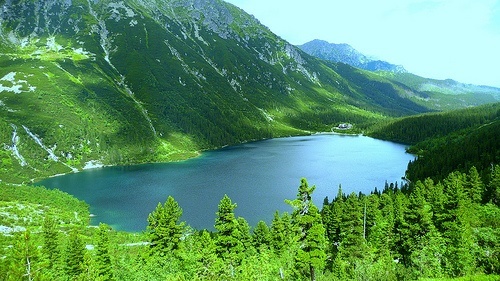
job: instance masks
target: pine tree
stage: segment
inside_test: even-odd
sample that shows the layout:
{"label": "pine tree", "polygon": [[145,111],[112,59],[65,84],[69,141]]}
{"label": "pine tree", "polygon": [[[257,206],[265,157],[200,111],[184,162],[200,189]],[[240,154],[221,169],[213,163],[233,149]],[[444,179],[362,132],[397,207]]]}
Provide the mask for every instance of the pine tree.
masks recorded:
{"label": "pine tree", "polygon": [[34,241],[30,230],[28,229],[23,232],[15,233],[14,240],[14,244],[12,250],[13,251],[9,258],[10,260],[10,265],[7,272],[2,274],[6,280],[37,280],[43,274],[42,270],[43,266],[40,262],[41,255]]}
{"label": "pine tree", "polygon": [[410,259],[409,257],[410,253],[406,251],[403,246],[408,235],[409,234],[405,233],[407,228],[404,214],[406,210],[407,206],[407,197],[399,190],[394,193],[394,198],[393,202],[394,206],[394,238],[391,242],[391,246],[392,252],[397,253],[397,257],[404,265],[408,265]]}
{"label": "pine tree", "polygon": [[[421,237],[428,233],[434,226],[432,220],[432,216],[433,216],[430,204],[426,201],[423,192],[424,186],[419,180],[415,185],[413,190],[409,196],[409,204],[404,213],[406,225],[409,229],[409,239],[418,239],[418,237]],[[414,244],[413,241],[409,241],[409,244]]]}
{"label": "pine tree", "polygon": [[238,217],[237,222],[239,236],[238,238],[242,244],[243,248],[243,252],[244,252],[246,256],[254,254],[254,250],[255,250],[252,244],[252,238],[250,234],[250,227],[247,221],[242,217]]}
{"label": "pine tree", "polygon": [[478,204],[482,202],[483,195],[485,190],[485,187],[477,170],[475,166],[473,166],[469,171],[468,175],[467,176],[467,181],[465,187],[467,193],[470,197],[473,203],[474,203]]}
{"label": "pine tree", "polygon": [[473,232],[471,219],[475,217],[472,208],[471,199],[466,193],[464,187],[466,183],[466,176],[459,172],[453,172],[444,180],[445,192],[447,197],[447,201],[445,205],[443,227],[444,231],[443,235],[446,240],[447,246],[446,256],[448,261],[446,267],[450,276],[460,276],[473,273],[476,267],[475,262],[475,256],[474,256],[476,244]]}
{"label": "pine tree", "polygon": [[363,237],[363,210],[359,198],[355,193],[351,193],[346,199],[343,210],[341,227],[342,231],[340,237],[340,250],[342,257],[351,264],[354,264],[354,260],[363,258],[366,252],[366,247],[365,240]]}
{"label": "pine tree", "polygon": [[340,255],[337,255],[333,261],[332,264],[332,270],[333,276],[336,278],[333,280],[348,280],[348,276],[346,270],[347,266],[346,262],[342,259]]}
{"label": "pine tree", "polygon": [[209,232],[203,230],[200,235],[195,244],[196,260],[197,265],[196,270],[196,274],[199,280],[217,280],[221,273],[225,270],[222,265],[216,254],[216,245]]}
{"label": "pine tree", "polygon": [[338,253],[342,237],[342,230],[343,232],[342,226],[344,207],[344,195],[341,186],[339,185],[338,193],[337,196],[330,206],[331,221],[329,225],[325,226],[327,231],[327,235],[332,254],[334,258]]}
{"label": "pine tree", "polygon": [[367,241],[369,246],[376,252],[379,253],[383,252],[384,253],[389,251],[389,247],[388,240],[389,232],[387,228],[388,224],[385,218],[384,218],[380,209],[380,204],[379,195],[375,194],[372,194],[364,198],[364,204],[365,208],[364,213],[365,218],[364,229],[365,240]]}
{"label": "pine tree", "polygon": [[271,237],[271,233],[269,228],[265,222],[261,220],[257,224],[253,232],[252,240],[254,247],[258,250],[262,247],[266,249],[270,248]]}
{"label": "pine tree", "polygon": [[48,261],[48,268],[51,270],[55,269],[58,262],[60,258],[60,252],[58,247],[59,243],[59,237],[56,222],[52,216],[48,215],[45,216],[42,228],[43,236],[44,239],[43,252]]}
{"label": "pine tree", "polygon": [[224,195],[218,206],[218,212],[216,213],[215,226],[217,233],[216,243],[218,256],[234,267],[241,262],[242,254],[244,250],[242,241],[240,240],[241,236],[237,220],[234,214],[234,210],[236,206],[227,195]]}
{"label": "pine tree", "polygon": [[74,227],[74,228],[70,230],[69,239],[66,250],[66,271],[69,276],[74,277],[78,276],[83,272],[83,268],[85,252],[85,245],[84,241],[80,238],[80,232],[78,228]]}
{"label": "pine tree", "polygon": [[299,247],[296,258],[299,274],[303,276],[308,276],[311,280],[315,280],[316,271],[320,271],[324,268],[326,259],[325,248],[326,244],[325,233],[325,229],[322,223],[322,219],[319,211],[312,201],[312,194],[316,186],[309,187],[306,179],[302,178],[298,191],[297,198],[292,201],[287,201],[294,209],[292,214],[293,224],[297,227],[299,235],[298,239]]}
{"label": "pine tree", "polygon": [[445,209],[447,201],[447,197],[444,192],[444,188],[443,184],[439,182],[435,184],[432,179],[428,178],[423,181],[422,193],[423,193],[426,200],[431,206],[431,210],[433,214],[433,222],[435,226],[440,233],[444,231],[443,227],[443,223],[446,217],[444,208]]}
{"label": "pine tree", "polygon": [[271,226],[271,241],[270,243],[273,250],[279,253],[288,249],[292,241],[293,236],[292,235],[292,229],[291,222],[289,214],[285,212],[281,217],[278,211],[276,211],[273,218]]}
{"label": "pine tree", "polygon": [[491,174],[491,178],[488,186],[489,192],[491,195],[491,202],[495,204],[499,207],[500,207],[500,165],[495,165],[492,169]]}
{"label": "pine tree", "polygon": [[407,236],[404,242],[405,251],[410,253],[410,266],[414,267],[418,273],[419,277],[440,277],[442,274],[442,268],[441,264],[443,259],[444,251],[444,241],[434,226],[432,209],[429,203],[425,200],[424,193],[425,187],[423,183],[418,181],[409,196],[409,204],[404,214],[406,223],[403,227],[407,228],[405,232]]}
{"label": "pine tree", "polygon": [[[324,226],[325,226],[326,234],[328,240],[331,246],[335,248],[337,247],[340,241],[341,226],[343,209],[343,195],[341,186],[339,185],[338,193],[335,199],[329,204],[324,204],[323,208],[321,212]],[[331,249],[332,253],[336,252],[336,250]]]}
{"label": "pine tree", "polygon": [[108,225],[100,223],[98,230],[97,236],[96,255],[96,267],[97,275],[103,280],[112,280],[114,279],[111,261],[111,256],[109,250],[110,243],[109,242],[109,233],[110,229]]}
{"label": "pine tree", "polygon": [[390,252],[392,242],[394,239],[394,209],[393,200],[391,196],[387,193],[383,193],[380,197],[380,205],[381,213],[383,220],[383,225],[381,226],[383,235],[378,242],[381,248],[380,252],[384,251]]}
{"label": "pine tree", "polygon": [[170,254],[178,249],[182,234],[184,223],[178,223],[182,215],[182,210],[173,197],[169,196],[164,204],[159,203],[154,211],[149,214],[147,230],[150,243],[151,254],[159,254],[160,256],[164,256]]}

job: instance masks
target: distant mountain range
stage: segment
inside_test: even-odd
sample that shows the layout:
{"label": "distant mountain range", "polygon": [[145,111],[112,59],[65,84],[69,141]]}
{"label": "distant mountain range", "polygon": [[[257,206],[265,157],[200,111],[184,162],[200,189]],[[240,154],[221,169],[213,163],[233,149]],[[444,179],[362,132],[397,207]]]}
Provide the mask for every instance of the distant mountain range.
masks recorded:
{"label": "distant mountain range", "polygon": [[371,59],[358,51],[348,44],[336,44],[317,39],[298,46],[298,47],[305,52],[320,59],[337,63],[346,64],[357,68],[374,72],[378,75],[404,85],[417,92],[423,94],[426,106],[438,110],[446,110],[479,105],[488,103],[492,103],[500,101],[500,89],[495,87],[480,85],[466,84],[451,79],[441,80],[421,77],[408,72],[403,66],[395,65],[385,61]]}
{"label": "distant mountain range", "polygon": [[398,73],[403,73],[407,72],[403,66],[391,64],[385,61],[372,59],[359,52],[351,46],[347,44],[336,44],[317,39],[298,46],[298,47],[307,53],[320,59],[348,64],[355,67],[371,71],[386,71]]}

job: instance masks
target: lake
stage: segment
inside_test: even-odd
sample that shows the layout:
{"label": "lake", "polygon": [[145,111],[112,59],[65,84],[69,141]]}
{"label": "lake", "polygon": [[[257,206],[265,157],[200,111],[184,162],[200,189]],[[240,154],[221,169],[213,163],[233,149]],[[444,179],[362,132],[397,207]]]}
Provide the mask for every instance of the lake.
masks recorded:
{"label": "lake", "polygon": [[154,210],[159,202],[164,203],[169,195],[173,196],[183,210],[182,220],[196,229],[205,229],[214,230],[215,215],[220,200],[226,193],[237,206],[235,214],[244,218],[254,227],[260,219],[270,223],[276,210],[291,212],[291,207],[284,203],[284,199],[295,199],[301,177],[307,178],[310,186],[317,185],[313,197],[314,202],[321,209],[324,197],[335,198],[340,183],[345,194],[362,192],[368,194],[376,187],[381,191],[386,182],[401,182],[408,163],[414,156],[406,153],[403,145],[362,136],[355,136],[332,134],[316,134],[318,135],[272,139],[248,143],[205,152],[200,157],[180,162],[99,168],[50,178],[36,184],[60,189],[90,204],[91,213],[95,215],[91,223],[96,224],[104,222],[119,230],[138,232],[145,230],[148,214]]}

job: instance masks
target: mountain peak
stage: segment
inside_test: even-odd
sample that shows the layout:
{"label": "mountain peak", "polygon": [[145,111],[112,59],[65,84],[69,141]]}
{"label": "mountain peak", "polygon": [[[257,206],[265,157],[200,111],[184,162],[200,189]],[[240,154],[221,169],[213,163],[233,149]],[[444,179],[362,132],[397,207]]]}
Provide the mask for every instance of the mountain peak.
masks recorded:
{"label": "mountain peak", "polygon": [[343,43],[339,44],[331,43],[323,40],[316,39],[299,46],[298,47],[308,54],[315,56],[321,59],[348,64],[355,67],[371,71],[388,71],[398,73],[407,72],[403,66],[393,64],[380,60],[374,60],[359,52],[348,44]]}

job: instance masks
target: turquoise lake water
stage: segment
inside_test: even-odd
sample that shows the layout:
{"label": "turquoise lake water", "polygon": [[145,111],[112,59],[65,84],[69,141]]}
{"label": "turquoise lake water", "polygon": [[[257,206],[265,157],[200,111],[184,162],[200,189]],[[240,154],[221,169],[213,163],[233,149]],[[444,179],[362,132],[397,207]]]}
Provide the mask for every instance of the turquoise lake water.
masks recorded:
{"label": "turquoise lake water", "polygon": [[86,201],[91,207],[91,213],[95,215],[91,224],[106,223],[117,229],[138,232],[145,230],[148,214],[153,211],[159,202],[164,203],[169,195],[173,196],[183,209],[183,221],[195,228],[212,230],[219,201],[226,193],[237,206],[235,214],[244,218],[254,227],[260,219],[270,223],[276,210],[291,212],[291,208],[284,203],[284,199],[294,199],[302,177],[306,177],[310,185],[317,185],[312,198],[320,209],[325,197],[334,198],[341,183],[344,193],[358,192],[369,193],[376,187],[381,191],[386,182],[401,182],[408,163],[414,156],[406,153],[403,145],[362,136],[352,136],[332,134],[318,134],[318,135],[273,139],[243,144],[205,152],[199,157],[182,162],[99,168],[47,179],[36,184],[60,189]]}

